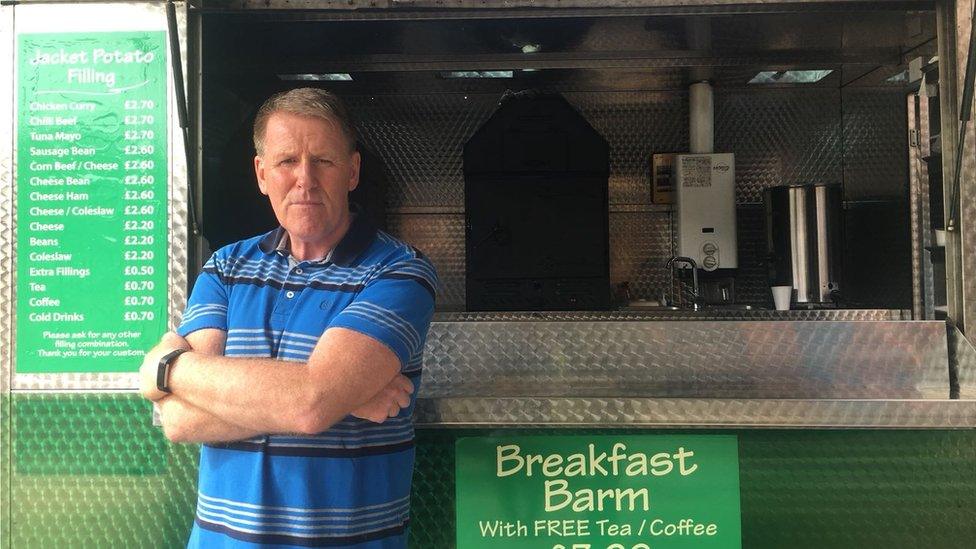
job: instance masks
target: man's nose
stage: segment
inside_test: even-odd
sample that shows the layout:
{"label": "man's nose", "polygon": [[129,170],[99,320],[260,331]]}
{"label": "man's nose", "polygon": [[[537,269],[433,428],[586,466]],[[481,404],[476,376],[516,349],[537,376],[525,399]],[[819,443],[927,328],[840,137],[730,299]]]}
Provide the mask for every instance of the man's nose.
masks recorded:
{"label": "man's nose", "polygon": [[296,166],[296,183],[299,187],[303,187],[311,185],[314,185],[315,174],[314,173],[314,163],[308,159],[301,159]]}

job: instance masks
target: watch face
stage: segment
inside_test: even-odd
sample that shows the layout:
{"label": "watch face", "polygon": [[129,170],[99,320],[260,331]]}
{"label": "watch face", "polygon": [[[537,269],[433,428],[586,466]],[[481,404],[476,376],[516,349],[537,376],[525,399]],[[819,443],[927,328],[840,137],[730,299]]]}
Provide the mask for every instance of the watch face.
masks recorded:
{"label": "watch face", "polygon": [[187,350],[185,349],[177,349],[168,353],[161,358],[158,365],[157,376],[157,389],[167,393],[171,393],[168,383],[169,379],[169,373],[172,362],[180,355]]}
{"label": "watch face", "polygon": [[168,393],[170,392],[167,383],[169,363],[163,358],[158,365],[156,384],[158,390]]}

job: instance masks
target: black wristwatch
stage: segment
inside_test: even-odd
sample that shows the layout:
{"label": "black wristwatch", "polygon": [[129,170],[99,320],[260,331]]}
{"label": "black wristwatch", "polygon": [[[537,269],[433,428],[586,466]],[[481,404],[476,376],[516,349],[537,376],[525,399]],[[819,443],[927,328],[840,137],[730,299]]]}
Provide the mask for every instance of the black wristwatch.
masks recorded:
{"label": "black wristwatch", "polygon": [[156,383],[158,390],[166,393],[171,394],[172,392],[169,386],[169,377],[172,364],[179,356],[189,350],[180,348],[172,351],[160,358],[158,365]]}

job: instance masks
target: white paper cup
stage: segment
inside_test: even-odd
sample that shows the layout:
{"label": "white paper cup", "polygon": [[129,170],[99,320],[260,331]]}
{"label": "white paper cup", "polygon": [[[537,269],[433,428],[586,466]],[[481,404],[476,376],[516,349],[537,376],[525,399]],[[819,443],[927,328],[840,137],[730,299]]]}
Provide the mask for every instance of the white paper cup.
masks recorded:
{"label": "white paper cup", "polygon": [[776,309],[781,311],[790,310],[790,306],[793,290],[792,286],[773,286],[771,288]]}

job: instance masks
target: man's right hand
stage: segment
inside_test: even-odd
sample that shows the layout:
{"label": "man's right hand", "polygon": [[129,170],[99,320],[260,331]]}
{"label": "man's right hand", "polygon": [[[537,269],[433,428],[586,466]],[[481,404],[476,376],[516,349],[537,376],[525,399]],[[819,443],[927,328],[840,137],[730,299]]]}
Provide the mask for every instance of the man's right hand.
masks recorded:
{"label": "man's right hand", "polygon": [[397,416],[401,409],[408,407],[410,403],[410,396],[414,390],[413,385],[409,378],[399,374],[370,400],[351,412],[351,415],[377,423],[383,423],[389,418]]}

